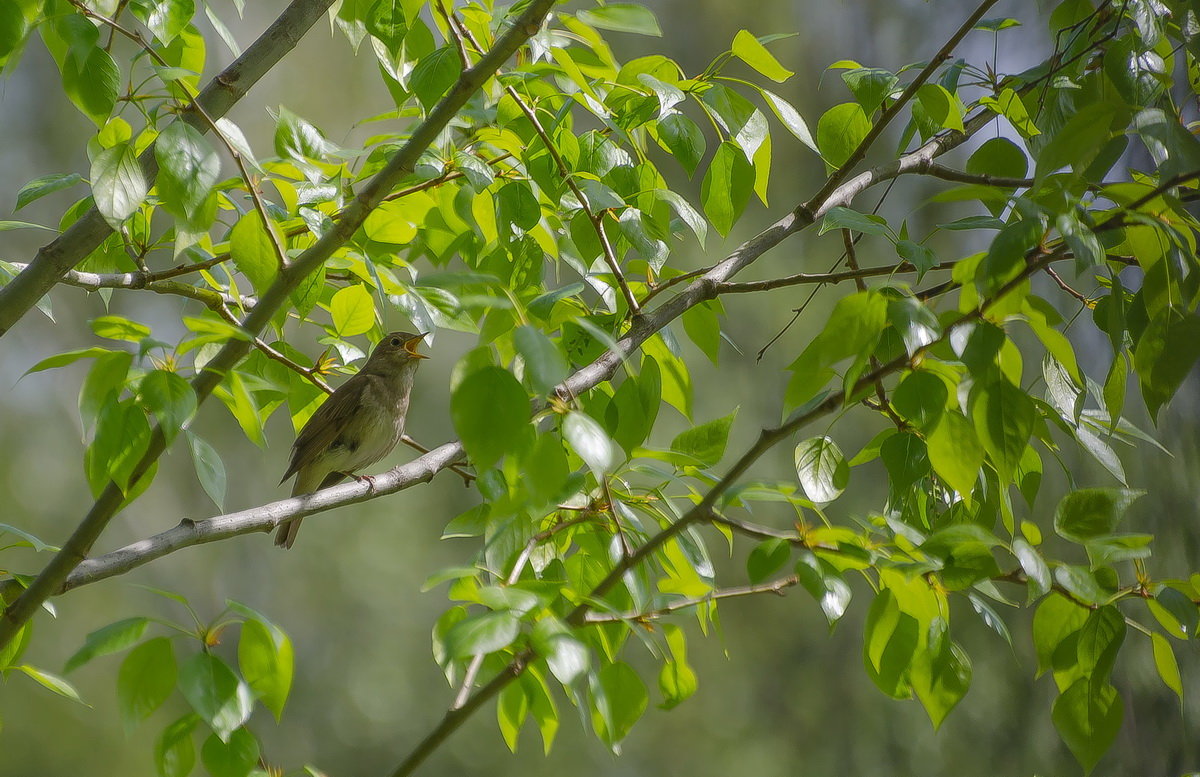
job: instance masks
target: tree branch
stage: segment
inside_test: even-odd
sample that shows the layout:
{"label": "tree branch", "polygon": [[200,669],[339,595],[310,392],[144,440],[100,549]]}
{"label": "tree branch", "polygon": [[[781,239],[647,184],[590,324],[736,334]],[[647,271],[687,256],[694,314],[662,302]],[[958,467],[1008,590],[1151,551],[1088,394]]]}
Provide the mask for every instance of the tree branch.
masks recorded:
{"label": "tree branch", "polygon": [[[180,526],[86,562],[49,596],[125,572],[179,549],[244,534],[269,531],[282,520],[318,514],[344,505],[381,497],[424,481],[465,455],[460,443],[454,442],[440,447],[410,463],[374,477],[374,490],[363,483],[345,483],[320,492],[302,504],[297,500],[285,500],[200,521],[183,520]],[[794,233],[812,225],[815,215],[802,214],[799,207],[739,247],[673,297],[638,319],[612,349],[578,370],[555,389],[556,396],[568,398],[585,392],[614,375],[624,356],[692,307],[718,295],[729,279]],[[992,119],[990,112],[982,112],[966,122],[966,133],[944,132],[894,162],[859,174],[844,184],[820,207],[820,214],[837,205],[847,205],[864,190],[918,166],[958,146]]]}
{"label": "tree branch", "polygon": [[[221,117],[264,75],[284,56],[332,5],[333,0],[294,0],[285,10],[237,60],[210,81],[195,101],[194,107],[201,107],[213,117]],[[112,233],[112,229],[94,206],[53,241],[39,250],[27,268],[0,290],[0,338],[70,270],[90,254]],[[148,181],[153,181],[158,169],[153,144],[138,157]],[[206,123],[196,110],[189,108],[179,118],[204,132]],[[7,641],[0,635],[0,643]]]}
{"label": "tree branch", "polygon": [[[406,143],[365,186],[347,207],[343,218],[283,270],[242,324],[242,329],[256,337],[288,300],[290,293],[352,236],[393,187],[414,169],[415,163],[473,95],[529,37],[537,32],[555,0],[533,0],[476,66],[463,72],[447,93],[413,131]],[[121,488],[111,481],[65,544],[31,584],[0,616],[0,649],[7,645],[46,599],[58,592],[73,570],[85,559],[95,541],[126,499]],[[243,340],[229,340],[191,383],[199,405],[204,402],[226,374],[245,356],[252,344]],[[145,453],[131,471],[128,486],[136,485],[166,449],[166,438],[160,426],[154,426]]]}

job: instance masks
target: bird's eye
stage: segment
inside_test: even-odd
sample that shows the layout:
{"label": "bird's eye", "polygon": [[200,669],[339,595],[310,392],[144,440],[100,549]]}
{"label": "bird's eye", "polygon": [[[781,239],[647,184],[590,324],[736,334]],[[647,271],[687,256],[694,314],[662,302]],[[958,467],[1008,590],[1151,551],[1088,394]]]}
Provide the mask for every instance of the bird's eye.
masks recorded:
{"label": "bird's eye", "polygon": [[400,338],[392,338],[390,341],[390,345],[394,347],[398,347],[402,344]]}

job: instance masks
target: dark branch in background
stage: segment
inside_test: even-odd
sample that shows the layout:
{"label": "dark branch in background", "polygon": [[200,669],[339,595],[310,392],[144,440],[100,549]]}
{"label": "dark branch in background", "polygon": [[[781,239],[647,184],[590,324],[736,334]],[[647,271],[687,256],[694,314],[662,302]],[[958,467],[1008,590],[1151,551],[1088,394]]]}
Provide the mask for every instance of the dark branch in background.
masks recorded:
{"label": "dark branch in background", "polygon": [[[202,90],[195,103],[213,117],[221,117],[301,39],[332,5],[333,0],[294,0],[285,10],[243,54],[217,76]],[[112,233],[112,229],[94,206],[53,241],[41,249],[25,269],[0,290],[0,338],[51,289],[68,272],[95,250]],[[148,181],[153,181],[158,169],[153,144],[138,157]],[[188,108],[178,118],[204,132],[207,123],[198,111]],[[0,626],[0,643],[6,642]]]}
{"label": "dark branch in background", "polygon": [[[282,271],[240,326],[253,337],[264,329],[295,288],[353,236],[371,211],[379,205],[391,189],[413,170],[416,162],[470,98],[539,27],[556,0],[533,0],[474,67],[464,71],[423,122],[415,127],[407,142],[350,202],[342,219]],[[93,544],[125,500],[121,488],[111,481],[65,544],[31,584],[3,613],[0,623],[0,648],[8,644],[44,601],[59,591],[73,570],[85,560]],[[204,402],[223,378],[248,352],[252,344],[243,340],[229,340],[191,384],[199,404]],[[166,449],[166,439],[160,426],[155,426],[144,454],[130,473],[130,488],[140,480]]]}

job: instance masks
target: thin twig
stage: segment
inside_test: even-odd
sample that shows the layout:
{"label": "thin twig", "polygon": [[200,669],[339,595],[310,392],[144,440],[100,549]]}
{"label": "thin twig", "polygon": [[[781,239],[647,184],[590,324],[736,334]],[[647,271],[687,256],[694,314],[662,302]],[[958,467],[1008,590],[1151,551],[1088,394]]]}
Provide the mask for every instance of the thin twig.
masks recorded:
{"label": "thin twig", "polygon": [[782,596],[787,589],[799,583],[798,575],[790,575],[770,582],[751,585],[718,589],[702,596],[678,600],[656,609],[644,612],[610,613],[589,612],[584,619],[587,624],[622,622],[643,622],[657,619],[677,611],[719,600],[771,593]]}
{"label": "thin twig", "polygon": [[1054,281],[1060,288],[1079,301],[1086,307],[1092,307],[1092,304],[1088,297],[1069,286],[1053,268],[1048,266],[1044,270]]}

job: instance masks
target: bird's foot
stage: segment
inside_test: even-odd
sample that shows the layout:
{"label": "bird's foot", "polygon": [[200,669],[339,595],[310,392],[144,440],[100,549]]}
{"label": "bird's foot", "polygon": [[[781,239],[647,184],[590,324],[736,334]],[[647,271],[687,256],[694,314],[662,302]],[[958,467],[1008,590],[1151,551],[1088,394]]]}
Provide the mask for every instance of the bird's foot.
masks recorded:
{"label": "bird's foot", "polygon": [[376,484],[375,477],[371,475],[360,475],[352,473],[343,473],[360,483],[366,482],[369,488],[369,492],[373,493],[376,489]]}

